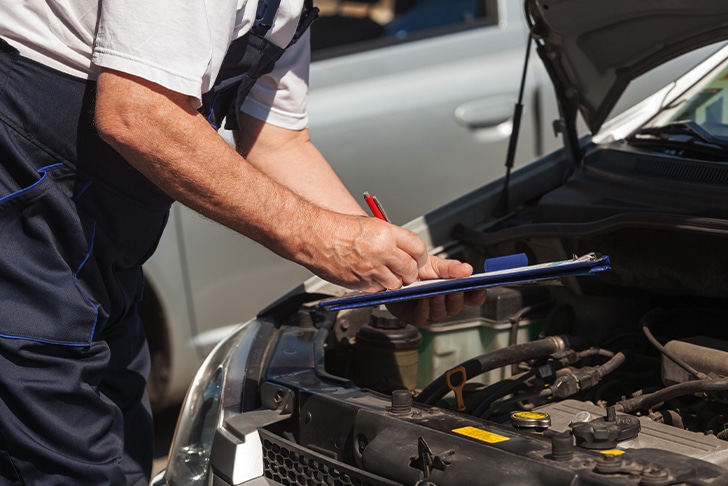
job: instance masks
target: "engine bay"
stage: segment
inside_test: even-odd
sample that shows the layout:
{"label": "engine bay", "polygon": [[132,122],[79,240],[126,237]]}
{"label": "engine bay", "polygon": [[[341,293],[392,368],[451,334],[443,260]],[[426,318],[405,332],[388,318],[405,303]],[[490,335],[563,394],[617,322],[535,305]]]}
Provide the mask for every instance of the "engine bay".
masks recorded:
{"label": "engine bay", "polygon": [[[439,323],[421,329],[400,321],[383,306],[327,312],[313,306],[302,306],[294,320],[308,323],[297,339],[320,345],[317,377],[283,374],[271,379],[294,395],[297,406],[290,420],[268,428],[270,443],[284,450],[314,451],[335,470],[364,484],[476,484],[481,474],[493,475],[484,484],[728,484],[728,259],[725,250],[728,222],[727,192],[722,180],[728,169],[723,163],[676,173],[668,155],[636,151],[619,143],[590,151],[564,184],[531,200],[484,230],[455,227],[456,242],[447,254],[482,268],[484,258],[525,252],[531,263],[557,260],[591,251],[611,256],[612,270],[590,277],[570,277],[544,283],[488,289],[486,302]],[[271,369],[292,369],[290,362],[277,367],[275,357]],[[285,482],[285,475],[269,471],[269,476]]]}

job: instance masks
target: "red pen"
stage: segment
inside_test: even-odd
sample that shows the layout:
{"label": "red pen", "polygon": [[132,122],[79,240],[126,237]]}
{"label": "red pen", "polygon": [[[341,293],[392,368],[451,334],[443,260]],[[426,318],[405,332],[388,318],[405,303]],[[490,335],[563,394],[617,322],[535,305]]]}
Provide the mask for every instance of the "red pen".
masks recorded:
{"label": "red pen", "polygon": [[365,200],[373,215],[377,218],[387,222],[390,222],[383,208],[376,197],[365,191],[363,195]]}

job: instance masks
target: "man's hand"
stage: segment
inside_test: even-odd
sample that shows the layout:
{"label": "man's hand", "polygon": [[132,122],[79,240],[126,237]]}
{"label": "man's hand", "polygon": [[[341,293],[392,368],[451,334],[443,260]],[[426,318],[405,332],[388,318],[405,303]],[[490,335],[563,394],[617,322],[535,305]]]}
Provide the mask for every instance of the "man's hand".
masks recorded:
{"label": "man's hand", "polygon": [[412,232],[371,217],[339,214],[328,223],[336,226],[326,227],[321,235],[311,235],[311,260],[318,268],[318,275],[327,280],[351,289],[373,292],[389,289],[396,289],[416,281],[420,270],[426,263],[428,257],[424,243]]}
{"label": "man's hand", "polygon": [[[424,326],[436,323],[459,314],[465,306],[477,306],[482,305],[486,297],[486,289],[462,292],[388,304],[387,307],[390,312],[402,321],[418,326]],[[426,265],[420,269],[419,276],[421,280],[441,278],[459,278],[466,277],[472,274],[473,269],[471,265],[450,259],[444,259],[434,256],[429,256]]]}

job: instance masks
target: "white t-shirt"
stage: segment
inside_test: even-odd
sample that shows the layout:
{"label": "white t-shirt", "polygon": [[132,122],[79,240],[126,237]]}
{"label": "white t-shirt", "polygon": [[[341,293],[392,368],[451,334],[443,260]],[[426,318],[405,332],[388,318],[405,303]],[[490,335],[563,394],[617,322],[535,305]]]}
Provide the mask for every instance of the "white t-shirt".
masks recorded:
{"label": "white t-shirt", "polygon": [[[53,68],[78,77],[96,79],[99,66],[117,70],[147,79],[169,89],[200,99],[202,94],[211,88],[230,43],[250,30],[254,21],[258,0],[26,0],[17,3],[13,0],[3,0],[0,4],[0,35],[25,56]],[[306,105],[310,54],[307,33],[283,55],[272,72],[259,80],[240,109],[255,117],[285,128],[300,129],[307,125]],[[287,46],[296,29],[304,0],[281,0],[273,26],[267,35],[268,40],[282,47]]]}

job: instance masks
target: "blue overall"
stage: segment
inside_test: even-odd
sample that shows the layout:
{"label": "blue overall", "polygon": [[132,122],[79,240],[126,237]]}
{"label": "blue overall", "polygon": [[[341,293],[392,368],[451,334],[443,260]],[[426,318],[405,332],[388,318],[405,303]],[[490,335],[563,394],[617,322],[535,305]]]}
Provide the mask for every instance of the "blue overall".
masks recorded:
{"label": "blue overall", "polygon": [[153,427],[144,387],[150,364],[144,334],[136,309],[143,290],[142,263],[152,253],[164,227],[172,201],[98,138],[92,124],[94,84],[62,74],[19,56],[16,50],[0,39],[0,484],[146,484],[151,473]]}
{"label": "blue overall", "polygon": [[[136,309],[143,293],[142,263],[152,254],[164,229],[172,201],[99,138],[93,125],[95,83],[68,76],[19,55],[15,49],[0,38],[0,484],[87,485],[147,484],[151,473],[153,438],[152,418],[145,389],[150,362],[145,335]],[[254,31],[232,45],[214,89],[206,97],[205,113],[212,122],[232,114],[231,107],[245,97],[257,78],[269,71],[283,51],[262,38],[270,26],[278,1],[262,2]],[[310,23],[317,10],[308,4],[299,26],[294,42]]]}

